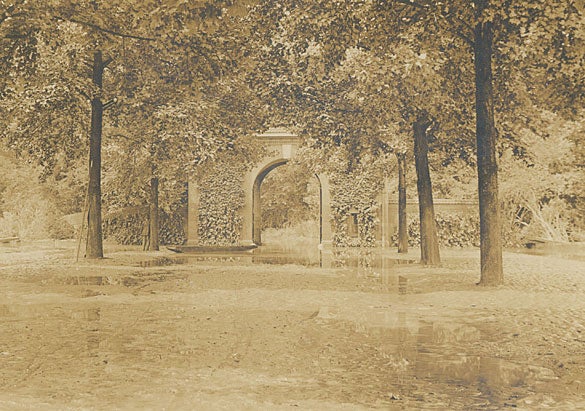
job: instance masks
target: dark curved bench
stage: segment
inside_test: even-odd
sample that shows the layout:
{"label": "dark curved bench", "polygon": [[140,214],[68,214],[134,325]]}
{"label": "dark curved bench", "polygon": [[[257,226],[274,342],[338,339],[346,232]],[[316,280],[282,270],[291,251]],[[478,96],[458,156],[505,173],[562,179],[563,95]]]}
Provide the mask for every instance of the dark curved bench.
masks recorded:
{"label": "dark curved bench", "polygon": [[0,239],[0,243],[5,244],[12,244],[20,242],[20,238],[15,236],[11,237],[1,237]]}

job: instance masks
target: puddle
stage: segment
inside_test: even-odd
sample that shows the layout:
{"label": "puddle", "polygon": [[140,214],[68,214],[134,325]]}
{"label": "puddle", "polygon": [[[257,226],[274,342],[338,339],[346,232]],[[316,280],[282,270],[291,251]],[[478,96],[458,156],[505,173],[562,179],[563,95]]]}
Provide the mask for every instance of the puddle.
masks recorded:
{"label": "puddle", "polygon": [[298,265],[306,267],[323,267],[322,258],[319,254],[315,255],[308,255],[282,254],[276,253],[270,254],[259,254],[251,256],[251,263],[256,264],[283,265]]}
{"label": "puddle", "polygon": [[463,354],[447,356],[435,353],[418,353],[416,359],[409,372],[413,378],[447,383],[453,386],[465,386],[473,388],[491,403],[497,404],[510,399],[512,393],[524,391],[526,396],[538,384],[549,382],[557,379],[552,370],[542,367],[514,363],[503,359],[468,355]]}
{"label": "puddle", "polygon": [[85,308],[65,309],[60,306],[30,305],[22,305],[18,304],[10,305],[2,304],[0,307],[0,317],[8,317],[14,319],[37,318],[51,318],[51,320],[62,318],[86,321],[91,322],[101,320],[101,308],[97,307]]}
{"label": "puddle", "polygon": [[137,264],[137,266],[145,268],[148,267],[156,267],[176,265],[188,263],[191,260],[187,257],[160,257],[150,260],[142,261]]}
{"label": "puddle", "polygon": [[407,278],[402,276],[398,276],[398,288],[399,294],[403,295],[407,294]]}
{"label": "puddle", "polygon": [[64,277],[62,284],[67,285],[81,285],[86,286],[95,285],[100,286],[105,285],[109,285],[111,282],[109,278],[104,276],[70,276],[68,277]]}
{"label": "puddle", "polygon": [[191,253],[175,258],[164,257],[157,259],[142,262],[138,265],[142,267],[165,266],[176,264],[191,264],[199,262],[216,263],[286,265],[296,265],[307,267],[364,269],[385,269],[394,265],[411,264],[416,263],[415,259],[398,258],[386,255],[382,249],[345,249],[321,250],[316,247],[309,247],[292,250],[273,246],[261,246],[244,255],[240,254],[235,255],[227,253],[223,254],[217,254]]}
{"label": "puddle", "polygon": [[[386,249],[369,249],[349,248],[326,250],[321,250],[314,246],[301,248],[295,250],[267,245],[259,247],[250,252],[233,254],[227,253],[220,254],[190,253],[185,253],[175,257],[166,256],[140,262],[135,266],[144,267],[159,267],[175,265],[196,265],[200,263],[215,265],[293,265],[312,268],[337,269],[347,271],[351,275],[370,279],[380,284],[383,290],[405,294],[412,292],[405,277],[397,276],[395,268],[398,265],[415,264],[416,260],[390,254]],[[119,283],[125,286],[134,286],[142,281],[138,278],[131,278]],[[94,281],[93,285],[100,285],[111,280],[95,278],[82,285],[87,285]],[[71,279],[71,284],[81,284],[81,280]]]}
{"label": "puddle", "polygon": [[[137,271],[131,274],[120,276],[77,276],[55,277],[50,280],[45,280],[44,283],[49,283],[53,284],[79,286],[115,286],[134,287],[149,282],[160,282],[168,280],[171,277],[176,278],[180,277],[166,272],[155,272]],[[99,293],[91,295],[83,295],[86,296],[100,295]]]}
{"label": "puddle", "polygon": [[[385,312],[376,314],[356,323],[356,330],[376,336],[377,341],[384,341],[378,348],[383,357],[387,359],[391,383],[406,385],[415,380],[423,380],[433,383],[444,383],[454,388],[463,386],[477,391],[483,399],[492,403],[500,404],[509,399],[513,389],[519,389],[527,394],[537,384],[549,382],[557,379],[553,371],[547,368],[516,363],[499,358],[479,356],[464,351],[464,347],[470,347],[484,338],[480,330],[472,326],[463,324],[435,323],[417,320],[402,313]],[[319,312],[320,318],[335,318],[330,308],[324,307]]]}
{"label": "puddle", "polygon": [[317,266],[325,268],[385,268],[389,266],[401,264],[412,264],[417,261],[413,259],[397,258],[385,254],[385,250],[378,249],[343,248],[327,250],[321,250],[316,247],[309,247],[292,250],[271,246],[261,246],[253,251],[253,262],[259,263],[276,264],[295,264],[305,266]]}

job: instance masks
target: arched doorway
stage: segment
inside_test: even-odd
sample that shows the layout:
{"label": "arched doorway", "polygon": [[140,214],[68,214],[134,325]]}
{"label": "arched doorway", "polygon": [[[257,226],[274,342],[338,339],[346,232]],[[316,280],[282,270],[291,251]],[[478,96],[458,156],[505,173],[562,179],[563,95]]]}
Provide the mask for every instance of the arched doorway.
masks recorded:
{"label": "arched doorway", "polygon": [[310,247],[319,245],[322,239],[321,204],[321,184],[317,175],[313,173],[304,165],[283,160],[278,160],[266,165],[265,169],[260,171],[254,182],[253,189],[253,205],[252,209],[253,239],[254,243],[258,245],[283,246],[287,248],[295,244]]}
{"label": "arched doorway", "polygon": [[[262,245],[262,216],[261,185],[265,178],[271,171],[280,166],[287,164],[288,158],[277,157],[277,158],[267,159],[262,165],[256,168],[249,173],[244,184],[244,188],[246,195],[245,204],[242,214],[243,225],[242,230],[242,243]],[[319,244],[326,246],[331,245],[330,199],[328,178],[324,175],[315,175],[319,185]]]}
{"label": "arched doorway", "polygon": [[261,185],[267,175],[273,170],[278,167],[286,164],[289,161],[285,159],[280,159],[269,164],[262,170],[258,174],[254,182],[252,199],[253,203],[252,208],[252,231],[253,235],[252,240],[256,245],[262,245],[262,240],[261,236],[262,228]]}

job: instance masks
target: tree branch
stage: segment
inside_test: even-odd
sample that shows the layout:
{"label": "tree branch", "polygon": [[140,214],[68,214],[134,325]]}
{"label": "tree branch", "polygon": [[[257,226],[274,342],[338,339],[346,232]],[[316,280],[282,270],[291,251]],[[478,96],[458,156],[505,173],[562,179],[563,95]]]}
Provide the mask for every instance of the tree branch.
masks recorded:
{"label": "tree branch", "polygon": [[19,4],[15,3],[9,6],[4,12],[0,18],[0,24],[4,23],[8,18],[13,18],[17,16],[18,15],[22,15],[25,13],[17,13],[13,15],[10,14],[15,10],[17,6],[24,4],[24,1]]}
{"label": "tree branch", "polygon": [[[458,22],[458,24],[454,21],[454,16],[449,14],[439,13],[442,17],[448,20],[452,27],[448,30],[463,40],[472,47],[474,47],[474,43],[471,37],[468,36],[459,30],[454,27],[461,25],[469,31],[473,32],[473,28],[469,24],[459,17],[455,17]],[[398,3],[405,5],[414,7],[420,9],[429,9],[430,4],[420,3],[409,0],[394,0]]]}
{"label": "tree branch", "polygon": [[454,18],[457,19],[458,23],[468,30],[473,34],[473,28],[466,22],[460,18],[456,16],[449,14],[445,14],[441,13],[441,16],[448,20],[451,26],[448,30],[453,34],[465,41],[469,46],[474,47],[474,43],[473,39],[462,32],[461,30],[457,29],[458,24],[454,20]]}
{"label": "tree branch", "polygon": [[5,35],[4,38],[9,39],[14,39],[12,40],[19,39],[23,39],[28,37],[28,35],[21,34],[17,33],[9,33]]}
{"label": "tree branch", "polygon": [[127,38],[145,41],[156,41],[159,39],[134,35],[119,32],[110,29],[104,28],[93,23],[83,21],[72,18],[64,18],[60,17],[62,20],[67,21],[92,28],[99,31],[123,38]]}
{"label": "tree branch", "polygon": [[474,47],[474,41],[469,37],[462,33],[461,32],[461,31],[454,29],[449,29],[450,32],[461,39],[466,43],[472,48]]}
{"label": "tree branch", "polygon": [[423,9],[428,7],[428,5],[423,4],[408,0],[395,0],[396,2],[401,4],[415,7],[419,8],[423,8]]}
{"label": "tree branch", "polygon": [[109,101],[102,105],[103,110],[107,110],[108,109],[112,106],[118,102],[117,98],[113,98],[115,99]]}
{"label": "tree branch", "polygon": [[109,58],[102,62],[102,68],[105,69],[113,60],[113,58],[109,57],[111,58]]}
{"label": "tree branch", "polygon": [[91,97],[83,90],[80,88],[76,88],[79,93],[86,98],[87,98],[88,101],[91,101]]}

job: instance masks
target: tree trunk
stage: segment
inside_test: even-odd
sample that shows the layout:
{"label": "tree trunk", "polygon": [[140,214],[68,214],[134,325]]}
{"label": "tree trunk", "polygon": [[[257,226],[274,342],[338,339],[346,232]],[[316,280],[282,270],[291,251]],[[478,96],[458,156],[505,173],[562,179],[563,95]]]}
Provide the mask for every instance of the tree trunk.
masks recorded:
{"label": "tree trunk", "polygon": [[149,208],[150,234],[149,251],[159,251],[159,211],[158,198],[159,190],[158,192],[159,181],[157,177],[152,177],[150,183],[150,203]]}
{"label": "tree trunk", "polygon": [[414,149],[417,178],[417,186],[419,202],[420,229],[421,251],[421,263],[427,265],[436,265],[440,263],[440,259],[438,239],[434,210],[431,181],[428,163],[428,146],[426,130],[430,124],[425,117],[421,117],[413,123],[414,139]]}
{"label": "tree trunk", "polygon": [[[90,152],[89,171],[88,194],[88,226],[86,248],[86,258],[103,258],[101,206],[101,150],[103,107],[99,94],[93,98],[91,103],[92,111],[90,138]],[[102,59],[101,51],[97,51],[94,55],[93,74],[92,78],[95,85],[101,89],[104,66]]]}
{"label": "tree trunk", "polygon": [[[481,277],[479,284],[484,285],[498,285],[503,283],[503,273],[501,231],[500,206],[498,199],[498,192],[496,143],[497,137],[494,118],[493,103],[492,70],[491,63],[493,35],[493,27],[491,22],[478,22],[475,27],[474,36],[474,53],[476,92],[476,129],[477,151],[478,185],[480,228]],[[478,13],[482,12],[487,5],[487,0],[475,0]]]}
{"label": "tree trunk", "polygon": [[257,178],[254,183],[253,188],[253,210],[252,239],[254,244],[259,246],[262,245],[261,235],[262,233],[262,218],[261,195],[261,190],[262,178]]}
{"label": "tree trunk", "polygon": [[406,157],[404,153],[396,153],[398,164],[398,175],[399,179],[398,184],[398,253],[408,253],[408,231],[406,207]]}

